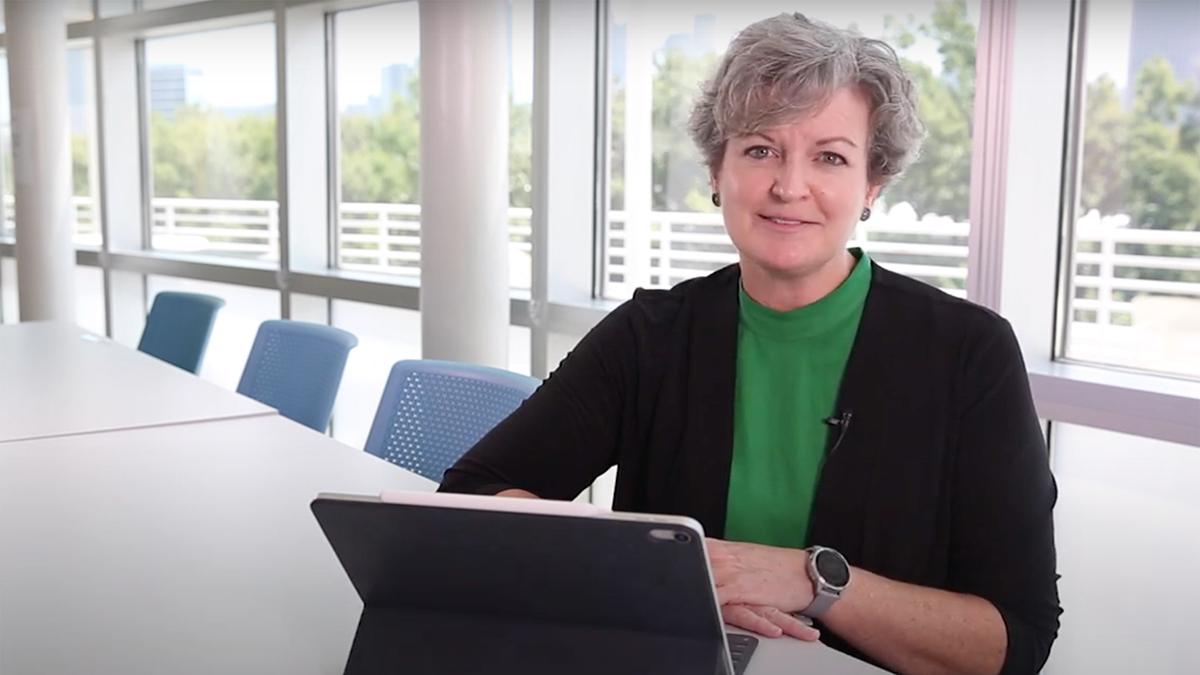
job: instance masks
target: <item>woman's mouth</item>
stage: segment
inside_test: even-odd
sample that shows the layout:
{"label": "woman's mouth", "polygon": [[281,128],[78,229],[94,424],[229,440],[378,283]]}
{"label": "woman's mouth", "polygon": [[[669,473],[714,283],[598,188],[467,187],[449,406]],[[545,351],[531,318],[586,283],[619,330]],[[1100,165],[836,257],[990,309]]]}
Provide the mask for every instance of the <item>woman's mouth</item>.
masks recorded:
{"label": "woman's mouth", "polygon": [[806,226],[819,225],[819,222],[808,220],[787,218],[774,216],[760,215],[759,217],[768,222],[774,225],[786,228],[796,228]]}

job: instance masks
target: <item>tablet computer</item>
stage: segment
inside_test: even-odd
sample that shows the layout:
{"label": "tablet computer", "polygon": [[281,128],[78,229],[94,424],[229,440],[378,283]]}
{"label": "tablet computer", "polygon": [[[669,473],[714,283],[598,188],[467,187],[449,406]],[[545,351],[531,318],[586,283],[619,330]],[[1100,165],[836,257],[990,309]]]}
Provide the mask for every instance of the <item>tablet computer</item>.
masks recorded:
{"label": "tablet computer", "polygon": [[312,503],[312,510],[364,605],[345,671],[351,675],[388,672],[422,674],[445,673],[601,674],[632,673],[737,675],[743,671],[756,643],[753,637],[725,634],[710,574],[701,526],[690,518],[613,512],[577,503],[432,493],[385,493],[379,497],[321,494]]}

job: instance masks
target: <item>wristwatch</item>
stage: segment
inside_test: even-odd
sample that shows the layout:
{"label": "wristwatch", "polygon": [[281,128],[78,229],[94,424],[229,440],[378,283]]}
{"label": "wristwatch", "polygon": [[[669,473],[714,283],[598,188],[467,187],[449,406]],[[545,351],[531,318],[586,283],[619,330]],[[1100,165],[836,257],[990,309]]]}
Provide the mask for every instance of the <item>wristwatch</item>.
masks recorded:
{"label": "wristwatch", "polygon": [[850,581],[850,568],[844,557],[837,551],[831,548],[819,546],[813,546],[805,550],[809,553],[807,568],[808,574],[814,585],[814,596],[812,602],[800,613],[811,618],[819,617],[838,600]]}

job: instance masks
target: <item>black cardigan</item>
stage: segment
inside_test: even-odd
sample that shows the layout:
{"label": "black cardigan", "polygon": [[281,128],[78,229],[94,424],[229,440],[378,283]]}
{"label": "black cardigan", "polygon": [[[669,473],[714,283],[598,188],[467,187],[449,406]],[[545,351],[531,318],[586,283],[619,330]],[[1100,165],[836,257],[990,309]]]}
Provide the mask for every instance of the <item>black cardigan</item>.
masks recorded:
{"label": "black cardigan", "polygon": [[[840,550],[851,564],[895,580],[977,595],[991,601],[1002,614],[1009,638],[1003,673],[1029,673],[1042,668],[1057,633],[1059,613],[1052,514],[1056,491],[1019,347],[1008,323],[993,312],[873,265],[871,285],[838,396],[837,413],[852,413],[847,429],[832,430],[811,513],[809,541]],[[641,290],[602,320],[577,346],[536,393],[446,472],[441,490],[491,494],[514,486],[551,499],[572,499],[614,464],[618,465],[614,509],[684,515],[697,519],[711,536],[723,536],[732,449],[740,269],[735,265],[664,291]],[[831,646],[864,658],[829,630],[822,637]]]}

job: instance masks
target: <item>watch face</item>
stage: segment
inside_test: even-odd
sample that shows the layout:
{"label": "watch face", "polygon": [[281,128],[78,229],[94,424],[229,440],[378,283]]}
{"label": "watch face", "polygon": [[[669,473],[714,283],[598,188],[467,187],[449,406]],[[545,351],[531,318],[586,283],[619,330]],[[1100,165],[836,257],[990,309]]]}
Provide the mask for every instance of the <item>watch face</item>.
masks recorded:
{"label": "watch face", "polygon": [[837,587],[843,587],[849,582],[849,567],[841,555],[831,550],[821,550],[816,555],[816,568],[821,577],[830,585]]}

